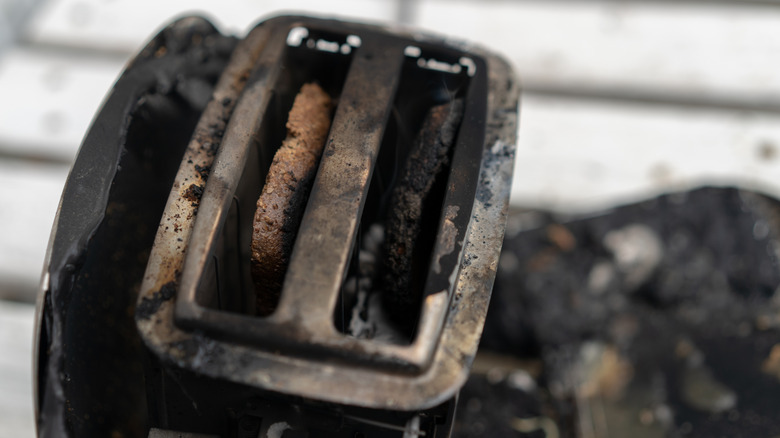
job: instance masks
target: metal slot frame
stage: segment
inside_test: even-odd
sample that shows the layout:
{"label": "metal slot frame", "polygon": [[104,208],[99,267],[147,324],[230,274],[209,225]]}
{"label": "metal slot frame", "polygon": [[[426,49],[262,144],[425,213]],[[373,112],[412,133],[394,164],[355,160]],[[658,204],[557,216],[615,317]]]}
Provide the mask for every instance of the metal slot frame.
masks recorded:
{"label": "metal slot frame", "polygon": [[[485,88],[484,63],[477,57],[477,72],[468,91],[465,119],[454,154],[442,217],[437,234],[440,238],[433,251],[435,268],[428,278],[418,334],[412,345],[394,345],[348,337],[335,329],[332,317],[348,266],[373,170],[405,60],[404,51],[411,41],[363,32],[359,34],[362,41],[352,62],[306,211],[297,237],[279,305],[270,317],[260,318],[212,309],[199,304],[198,287],[226,218],[226,213],[246,166],[252,139],[257,137],[260,124],[231,123],[215,161],[201,201],[183,271],[175,312],[177,323],[189,329],[202,329],[222,337],[250,342],[259,347],[305,355],[317,355],[386,365],[418,373],[429,364],[436,346],[452,292],[451,276],[456,269],[473,202],[484,139]],[[263,82],[256,85],[251,96],[257,118],[265,114],[279,74],[279,62],[286,40],[279,37],[260,61],[260,71],[268,69]],[[449,54],[455,60],[466,54]]]}
{"label": "metal slot frame", "polygon": [[[159,231],[138,302],[155,301],[155,314],[137,318],[140,333],[150,348],[164,358],[205,374],[275,391],[359,406],[408,410],[431,407],[452,396],[464,380],[477,345],[488,302],[503,231],[513,157],[518,89],[510,70],[502,60],[482,50],[463,45],[455,46],[433,37],[392,33],[377,27],[298,17],[279,17],[256,27],[263,48],[227,127],[200,202],[189,211],[197,214],[189,238],[172,257],[165,258]],[[408,47],[412,46],[426,53],[441,53],[447,59],[467,58],[471,64],[464,119],[455,148],[431,262],[417,337],[411,345],[394,345],[348,337],[336,330],[332,317],[351,256],[369,184]],[[278,60],[285,49],[288,31],[295,27],[315,28],[336,34],[358,35],[362,43],[355,50],[328,140],[297,238],[279,306],[271,316],[263,319],[199,305],[198,285],[211,257],[247,161],[250,139],[258,132],[280,74]],[[177,285],[176,299],[158,302],[165,285]],[[168,204],[180,204],[180,190],[173,190]],[[473,256],[464,261],[464,250]]]}

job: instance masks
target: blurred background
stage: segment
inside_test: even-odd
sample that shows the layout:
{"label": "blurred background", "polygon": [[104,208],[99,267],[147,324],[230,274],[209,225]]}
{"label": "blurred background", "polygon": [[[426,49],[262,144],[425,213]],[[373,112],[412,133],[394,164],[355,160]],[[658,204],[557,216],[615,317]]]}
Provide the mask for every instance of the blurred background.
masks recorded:
{"label": "blurred background", "polygon": [[328,0],[161,1],[117,0],[0,0],[0,437],[33,436],[31,357],[34,303],[49,234],[64,182],[83,136],[103,98],[132,55],[167,22],[177,16],[196,13],[209,17],[224,32],[242,36],[259,19],[283,11],[342,17],[421,28],[481,44],[505,55],[515,66],[524,86],[512,202],[515,207],[581,214],[643,200],[662,193],[705,185],[736,186],[780,197],[780,2],[755,0],[612,0]]}

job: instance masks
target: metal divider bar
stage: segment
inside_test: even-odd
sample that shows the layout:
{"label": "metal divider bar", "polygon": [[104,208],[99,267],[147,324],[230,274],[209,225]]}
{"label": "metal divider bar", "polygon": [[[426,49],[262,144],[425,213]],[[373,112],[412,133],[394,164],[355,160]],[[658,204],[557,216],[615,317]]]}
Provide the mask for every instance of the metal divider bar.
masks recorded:
{"label": "metal divider bar", "polygon": [[184,262],[177,306],[177,316],[187,319],[196,319],[201,317],[199,308],[194,302],[200,275],[204,270],[220,231],[241,176],[235,169],[243,169],[253,140],[259,130],[269,102],[280,70],[279,60],[286,46],[286,33],[278,33],[271,36],[256,65],[229,121],[202,197],[189,246]]}
{"label": "metal divider bar", "polygon": [[334,118],[329,136],[294,247],[275,320],[294,322],[315,338],[335,334],[332,316],[347,269],[374,167],[384,133],[384,129],[392,109],[404,60],[403,45],[387,39],[365,37],[352,62]]}

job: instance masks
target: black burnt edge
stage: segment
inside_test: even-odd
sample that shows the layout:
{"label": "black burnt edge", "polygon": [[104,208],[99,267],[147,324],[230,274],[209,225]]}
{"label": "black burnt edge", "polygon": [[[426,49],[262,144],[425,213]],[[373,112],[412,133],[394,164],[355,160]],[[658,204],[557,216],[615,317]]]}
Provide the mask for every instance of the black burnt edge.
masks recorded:
{"label": "black burnt edge", "polygon": [[144,320],[148,319],[157,312],[163,303],[172,299],[176,295],[177,285],[176,281],[170,281],[159,288],[161,289],[153,293],[151,298],[144,297],[139,305],[137,306],[135,314],[137,319]]}
{"label": "black burnt edge", "polygon": [[[113,88],[86,135],[65,186],[50,248],[50,258],[46,272],[50,283],[45,284],[39,312],[42,326],[39,332],[37,359],[36,425],[39,436],[100,435],[111,419],[102,423],[84,421],[84,412],[78,412],[78,399],[83,399],[76,392],[89,389],[69,380],[67,369],[83,360],[65,343],[80,342],[90,345],[89,339],[74,340],[67,326],[97,324],[88,318],[84,321],[74,320],[71,312],[81,306],[72,301],[87,302],[103,302],[110,297],[98,284],[85,281],[88,249],[98,243],[98,236],[115,225],[119,215],[112,215],[110,211],[115,185],[103,183],[115,180],[124,165],[119,166],[134,152],[126,150],[125,143],[133,120],[147,118],[149,109],[161,110],[157,103],[170,103],[170,109],[185,108],[199,114],[204,108],[192,108],[201,100],[198,93],[211,92],[207,89],[193,90],[175,86],[189,79],[203,78],[202,82],[213,86],[237,42],[235,38],[222,36],[208,20],[197,17],[185,17],[173,23],[157,34],[128,66]],[[120,312],[124,316],[116,318],[119,332],[136,337],[132,312]],[[128,430],[142,428],[146,421],[132,412],[126,412],[125,420],[137,424],[128,426]],[[137,348],[141,343],[128,341],[127,348]],[[107,335],[97,328],[91,332],[98,337]],[[174,168],[169,170],[171,179],[178,167],[178,162]]]}

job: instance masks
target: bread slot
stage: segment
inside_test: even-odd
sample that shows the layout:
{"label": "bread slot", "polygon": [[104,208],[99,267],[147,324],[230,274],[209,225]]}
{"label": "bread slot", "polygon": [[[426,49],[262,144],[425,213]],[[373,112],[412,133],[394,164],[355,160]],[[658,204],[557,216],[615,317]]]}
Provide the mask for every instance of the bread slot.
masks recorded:
{"label": "bread slot", "polygon": [[[251,261],[253,226],[258,200],[263,190],[275,155],[288,135],[287,122],[296,97],[304,86],[315,86],[330,98],[332,108],[336,105],[356,46],[361,41],[353,35],[342,35],[301,27],[294,27],[288,34],[286,47],[280,61],[281,73],[273,89],[268,106],[256,135],[250,139],[247,161],[226,215],[224,226],[215,243],[213,256],[207,262],[196,293],[196,304],[207,308],[246,315],[266,317],[272,314],[278,302],[279,285],[258,304],[258,293],[268,279],[252,275],[252,265]],[[303,199],[297,199],[300,209],[305,208],[306,199],[312,180],[300,189]],[[293,228],[284,230],[293,240],[300,222],[300,217]],[[331,108],[329,118],[334,113]]]}
{"label": "bread slot", "polygon": [[293,246],[324,147],[332,119],[333,102],[329,95],[316,83],[311,82],[303,85],[296,96],[286,124],[287,136],[273,158],[262,192],[257,201],[252,227],[251,258],[252,277],[256,293],[256,309],[258,316],[271,314],[278,303]]}
{"label": "bread slot", "polygon": [[[347,275],[334,316],[334,324],[341,333],[361,339],[371,339],[401,345],[411,344],[416,337],[426,290],[426,282],[441,216],[453,154],[463,113],[463,102],[468,90],[469,70],[458,63],[460,58],[450,56],[452,63],[435,59],[448,59],[448,54],[421,50],[415,46],[408,46],[404,52],[405,56],[400,82],[383,138],[360,222],[360,228]],[[436,144],[442,135],[448,136],[447,145],[435,152]],[[400,239],[412,243],[408,251],[400,251]],[[438,161],[427,166],[423,162]]]}

